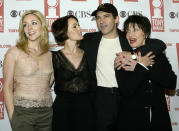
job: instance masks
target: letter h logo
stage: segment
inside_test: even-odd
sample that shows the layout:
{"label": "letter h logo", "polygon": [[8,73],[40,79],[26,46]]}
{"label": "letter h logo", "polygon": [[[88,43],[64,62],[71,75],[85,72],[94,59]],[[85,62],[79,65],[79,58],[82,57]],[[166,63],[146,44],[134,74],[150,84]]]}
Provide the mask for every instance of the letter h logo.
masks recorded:
{"label": "letter h logo", "polygon": [[51,25],[56,19],[60,17],[60,0],[44,0],[44,8],[45,12],[44,10],[45,13],[44,14],[46,18],[48,26],[49,31],[51,31]]}
{"label": "letter h logo", "polygon": [[151,17],[152,31],[159,32],[164,32],[164,4],[163,0],[150,0],[150,9]]}

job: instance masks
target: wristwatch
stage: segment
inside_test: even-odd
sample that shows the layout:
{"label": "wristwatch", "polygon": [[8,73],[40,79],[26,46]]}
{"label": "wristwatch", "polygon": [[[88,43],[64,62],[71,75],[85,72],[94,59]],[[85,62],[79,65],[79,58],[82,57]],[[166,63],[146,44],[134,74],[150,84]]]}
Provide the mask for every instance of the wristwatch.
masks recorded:
{"label": "wristwatch", "polygon": [[131,54],[132,59],[134,60],[138,59],[137,58],[135,54]]}

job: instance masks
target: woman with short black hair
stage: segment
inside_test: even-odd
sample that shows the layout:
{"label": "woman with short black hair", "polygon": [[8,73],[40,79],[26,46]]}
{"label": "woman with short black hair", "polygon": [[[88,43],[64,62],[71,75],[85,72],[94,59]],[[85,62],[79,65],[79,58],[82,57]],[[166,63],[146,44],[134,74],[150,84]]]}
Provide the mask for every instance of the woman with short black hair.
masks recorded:
{"label": "woman with short black hair", "polygon": [[[128,17],[124,23],[124,30],[126,34],[126,37],[133,51],[135,50],[134,55],[136,55],[136,59],[129,58],[129,57],[124,55],[121,57],[121,61],[120,70],[118,70],[117,75],[119,87],[119,91],[121,95],[121,101],[119,118],[120,120],[119,126],[122,130],[129,131],[133,130],[138,131],[172,131],[171,121],[169,115],[164,89],[168,89],[173,90],[176,88],[176,76],[172,69],[172,67],[168,60],[166,56],[163,52],[157,52],[153,51],[146,54],[141,55],[140,50],[148,44],[156,44],[162,40],[149,38],[151,31],[151,25],[149,20],[147,17],[140,15],[133,15]],[[128,63],[133,64],[133,68],[128,67]]]}

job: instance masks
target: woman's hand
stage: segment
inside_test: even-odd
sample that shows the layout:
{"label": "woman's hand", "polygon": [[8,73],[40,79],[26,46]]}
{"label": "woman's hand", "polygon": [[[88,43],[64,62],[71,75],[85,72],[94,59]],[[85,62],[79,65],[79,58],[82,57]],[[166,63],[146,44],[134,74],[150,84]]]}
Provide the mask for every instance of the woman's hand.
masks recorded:
{"label": "woman's hand", "polygon": [[135,67],[137,63],[137,61],[132,59],[133,58],[127,58],[123,59],[123,60],[120,66],[117,68],[118,70],[122,68],[123,69],[127,71],[134,71]]}
{"label": "woman's hand", "polygon": [[9,112],[9,120],[12,121],[12,117],[14,112],[14,108],[13,107],[12,112]]}
{"label": "woman's hand", "polygon": [[140,52],[138,52],[137,56],[137,60],[139,64],[140,63],[144,65],[146,67],[154,64],[154,60],[152,59],[156,56],[151,54],[153,53],[151,52],[147,53],[146,55],[142,57]]}
{"label": "woman's hand", "polygon": [[131,54],[130,52],[125,51],[123,52],[117,53],[116,56],[114,63],[114,67],[118,70],[120,70],[122,68],[125,70],[129,71],[133,71],[134,70],[137,63],[137,61],[132,59]]}
{"label": "woman's hand", "polygon": [[125,60],[123,59],[125,58],[129,58],[127,59],[131,58],[131,53],[127,51],[123,51],[123,52],[116,53],[116,57],[114,63],[114,68],[116,68],[119,69],[117,68],[121,65],[121,61]]}
{"label": "woman's hand", "polygon": [[116,56],[114,63],[114,67],[118,70],[122,69],[121,68],[127,71],[134,71],[136,64],[139,63],[146,67],[151,65],[154,64],[154,60],[152,59],[156,56],[151,54],[153,53],[151,52],[150,52],[144,56],[141,56],[140,50],[138,53],[139,54],[135,54],[137,59],[135,60],[132,59],[131,54],[132,53],[128,52],[124,51],[126,52],[117,53]]}

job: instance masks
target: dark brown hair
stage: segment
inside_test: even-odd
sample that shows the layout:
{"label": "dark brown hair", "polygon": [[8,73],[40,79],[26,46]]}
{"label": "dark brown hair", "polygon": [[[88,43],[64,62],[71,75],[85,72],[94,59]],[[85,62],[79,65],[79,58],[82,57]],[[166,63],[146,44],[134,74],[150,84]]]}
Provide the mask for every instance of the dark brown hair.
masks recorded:
{"label": "dark brown hair", "polygon": [[53,35],[54,35],[55,41],[56,41],[58,45],[63,45],[65,40],[69,39],[68,38],[67,34],[68,28],[68,21],[71,17],[72,18],[78,21],[78,20],[75,16],[71,15],[68,15],[57,19],[52,23],[52,27],[51,27]]}

